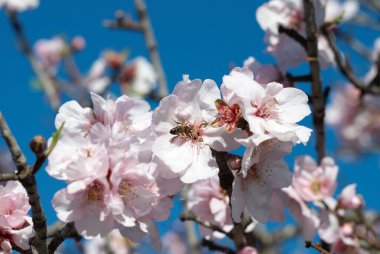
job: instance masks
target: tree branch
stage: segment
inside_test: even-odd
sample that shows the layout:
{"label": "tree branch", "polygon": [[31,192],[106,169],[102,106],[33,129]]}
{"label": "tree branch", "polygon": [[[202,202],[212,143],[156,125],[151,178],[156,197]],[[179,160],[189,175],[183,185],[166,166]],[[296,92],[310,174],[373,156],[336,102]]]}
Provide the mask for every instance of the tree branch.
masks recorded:
{"label": "tree branch", "polygon": [[323,94],[322,85],[320,74],[320,67],[318,59],[318,49],[317,30],[315,22],[315,15],[314,8],[312,0],[303,0],[306,26],[307,42],[307,53],[309,61],[311,71],[312,81],[312,93],[313,115],[313,122],[316,133],[316,148],[319,162],[325,155],[325,131],[324,127],[325,105],[325,99]]}
{"label": "tree branch", "polygon": [[20,45],[21,50],[27,58],[30,63],[32,68],[36,74],[42,85],[46,95],[53,109],[57,110],[60,105],[60,100],[58,92],[56,86],[54,82],[51,78],[46,72],[41,64],[36,58],[31,49],[29,45],[25,35],[20,21],[18,20],[16,12],[8,11],[8,19],[16,35]]}
{"label": "tree branch", "polygon": [[360,81],[354,74],[347,60],[345,62],[342,58],[334,40],[332,32],[326,29],[323,29],[322,31],[333,53],[338,67],[341,73],[350,81],[352,85],[364,94],[368,93],[369,94],[380,95],[380,87],[372,85],[367,86]]}
{"label": "tree branch", "polygon": [[116,21],[109,21],[107,20],[103,22],[103,25],[108,28],[121,29],[125,29],[133,31],[137,31],[142,32],[145,40],[147,49],[149,53],[152,64],[155,70],[157,76],[158,84],[159,88],[157,96],[159,100],[168,95],[168,90],[166,78],[160,58],[158,47],[153,31],[153,30],[146,7],[145,0],[135,0],[135,6],[139,20],[137,22],[126,19],[123,13],[119,12],[116,13]]}
{"label": "tree branch", "polygon": [[204,246],[213,251],[217,251],[228,254],[234,254],[237,253],[233,250],[227,247],[218,245],[219,244],[214,243],[214,242],[203,238],[201,244],[203,246]]}
{"label": "tree branch", "polygon": [[331,254],[331,253],[321,247],[320,245],[312,243],[313,242],[305,242],[305,247],[308,248],[313,248],[318,251],[322,254]]}
{"label": "tree branch", "polygon": [[78,240],[81,238],[78,234],[75,228],[74,223],[66,223],[61,229],[57,231],[55,235],[50,242],[48,246],[49,253],[54,253],[58,247],[62,244],[65,239],[73,237],[77,239]]}
{"label": "tree branch", "polygon": [[287,28],[280,25],[278,31],[280,32],[278,33],[283,33],[287,35],[291,38],[298,42],[306,51],[307,47],[307,40],[300,34],[296,31],[297,30]]}
{"label": "tree branch", "polygon": [[32,243],[41,254],[47,253],[46,238],[46,220],[45,215],[41,206],[39,194],[38,193],[36,181],[34,176],[32,173],[32,168],[27,163],[27,161],[18,144],[16,140],[13,136],[10,129],[3,116],[0,111],[0,130],[3,137],[6,142],[11,153],[14,161],[18,169],[17,178],[25,189],[28,195],[32,211],[32,217],[33,225],[36,235]]}
{"label": "tree branch", "polygon": [[231,237],[231,235],[220,227],[209,222],[210,221],[205,221],[191,213],[187,214],[183,214],[180,216],[180,220],[183,221],[193,221],[200,225],[213,231],[219,232],[229,237]]}

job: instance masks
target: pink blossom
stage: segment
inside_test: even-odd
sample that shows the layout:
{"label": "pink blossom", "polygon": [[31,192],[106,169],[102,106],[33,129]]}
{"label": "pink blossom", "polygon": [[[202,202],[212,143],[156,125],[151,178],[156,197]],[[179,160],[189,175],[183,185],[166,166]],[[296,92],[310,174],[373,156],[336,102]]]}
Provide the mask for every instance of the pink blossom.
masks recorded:
{"label": "pink blossom", "polygon": [[110,194],[109,185],[106,179],[102,178],[89,177],[83,180],[79,180],[68,185],[66,189],[58,191],[54,196],[52,203],[59,219],[64,222],[74,222],[76,230],[83,236],[89,238],[99,236],[104,237],[114,228],[114,220],[112,216],[111,210],[107,205],[110,199]]}
{"label": "pink blossom", "polygon": [[239,222],[243,213],[252,217],[259,222],[264,223],[268,220],[270,215],[272,194],[274,190],[287,187],[291,184],[291,175],[286,164],[282,159],[284,155],[290,152],[292,144],[289,142],[285,143],[278,140],[269,140],[262,143],[258,146],[251,144],[247,149],[243,158],[242,169],[237,173],[233,183],[232,200],[232,214],[234,221]]}
{"label": "pink blossom", "polygon": [[277,220],[283,221],[285,219],[284,214],[284,208],[289,208],[292,215],[296,219],[300,226],[302,230],[302,235],[305,241],[312,241],[315,233],[319,224],[319,220],[317,216],[307,205],[301,198],[292,186],[276,191],[272,197],[272,214],[271,218]]}
{"label": "pink blossom", "polygon": [[263,140],[273,138],[277,138],[281,141],[290,141],[294,143],[306,143],[310,136],[311,130],[305,127],[295,124],[311,113],[310,109],[307,103],[308,99],[306,94],[302,91],[298,89],[288,87],[284,88],[282,84],[274,82],[262,85],[253,80],[252,72],[247,69],[241,71],[234,70],[228,75],[224,76],[223,80],[223,84],[221,89],[223,96],[238,103],[242,111],[242,115],[249,125],[249,129],[253,134],[252,138],[257,146]]}
{"label": "pink blossom", "polygon": [[364,206],[364,202],[363,197],[359,194],[356,193],[356,184],[352,184],[347,186],[342,190],[342,191],[338,198],[338,206],[345,209],[357,209]]}
{"label": "pink blossom", "polygon": [[192,183],[198,180],[206,179],[216,175],[218,171],[216,163],[212,156],[210,148],[211,147],[219,151],[224,151],[237,148],[240,145],[234,140],[235,136],[234,133],[230,134],[225,131],[223,126],[216,128],[211,126],[212,122],[217,114],[215,103],[216,100],[220,99],[220,93],[218,88],[214,81],[210,80],[206,80],[202,83],[199,79],[191,81],[185,80],[177,84],[172,94],[160,101],[160,105],[156,109],[153,114],[152,127],[157,137],[152,148],[153,153],[157,157],[169,167],[172,172],[181,176],[181,180],[185,183]]}
{"label": "pink blossom", "polygon": [[339,229],[339,237],[335,243],[333,244],[332,249],[333,252],[339,254],[361,254],[370,253],[365,250],[361,250],[360,247],[360,241],[355,235],[357,229],[355,229],[355,225],[352,223],[344,223]]}
{"label": "pink blossom", "polygon": [[[285,72],[289,68],[298,66],[301,62],[306,61],[307,56],[304,48],[297,42],[283,33],[279,33],[279,26],[296,30],[297,32],[305,37],[306,33],[304,18],[303,1],[301,0],[271,0],[259,7],[256,12],[256,17],[260,26],[266,33],[265,40],[268,45],[267,51],[273,55],[276,59],[281,72]],[[327,67],[334,60],[333,55],[327,44],[322,41],[324,36],[319,36],[318,39],[319,59],[322,67]],[[319,27],[323,24],[325,16],[325,12],[320,0],[314,0],[313,2],[315,10],[315,18],[317,27]]]}
{"label": "pink blossom", "polygon": [[293,84],[282,74],[280,70],[276,65],[262,64],[252,57],[250,57],[244,61],[243,67],[245,67],[249,68],[252,72],[254,76],[255,81],[259,83],[260,84],[267,84],[271,82],[278,82],[282,83],[286,87],[293,86]]}
{"label": "pink blossom", "polygon": [[258,252],[255,248],[250,246],[247,246],[237,252],[237,254],[258,254]]}
{"label": "pink blossom", "polygon": [[[191,185],[188,191],[187,196],[187,204],[189,211],[198,216],[203,220],[219,226],[228,233],[233,227],[231,216],[231,212],[229,204],[229,198],[226,192],[220,187],[219,179],[216,175],[215,177],[205,180],[196,182]],[[200,229],[201,233],[207,237],[221,238],[225,236],[218,232],[214,232],[206,228],[202,227]]]}
{"label": "pink blossom", "polygon": [[41,62],[43,66],[51,75],[55,75],[57,71],[59,62],[60,62],[64,54],[67,49],[67,45],[61,36],[57,36],[50,39],[42,39],[37,41],[34,46],[34,50],[37,56]]}
{"label": "pink blossom", "polygon": [[308,201],[316,201],[331,197],[334,193],[336,188],[337,183],[336,180],[337,180],[338,168],[333,159],[329,157],[326,157],[322,159],[320,166],[317,165],[313,158],[309,156],[301,156],[296,159],[295,165],[292,185],[297,192],[303,200]]}
{"label": "pink blossom", "polygon": [[26,10],[37,8],[39,5],[39,0],[0,0],[0,8],[3,7],[10,11],[18,12],[22,12]]}
{"label": "pink blossom", "polygon": [[0,252],[11,253],[12,246],[17,246],[24,250],[29,249],[29,239],[34,236],[32,220],[28,213],[30,209],[29,200],[26,192],[21,183],[14,181],[8,181],[4,186],[0,185]]}
{"label": "pink blossom", "polygon": [[106,254],[110,252],[110,251],[114,254],[130,254],[129,250],[131,246],[133,243],[129,241],[129,239],[121,235],[119,231],[115,230],[113,230],[106,238],[97,237],[86,242],[84,246],[84,252],[88,254]]}

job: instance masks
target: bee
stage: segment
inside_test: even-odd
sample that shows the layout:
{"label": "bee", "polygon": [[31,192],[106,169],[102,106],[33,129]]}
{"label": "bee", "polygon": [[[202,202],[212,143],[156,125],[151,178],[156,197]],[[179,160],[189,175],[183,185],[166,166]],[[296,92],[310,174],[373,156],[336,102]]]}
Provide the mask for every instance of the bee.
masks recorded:
{"label": "bee", "polygon": [[182,123],[180,122],[175,121],[177,125],[177,126],[173,128],[170,130],[170,134],[175,135],[170,141],[172,143],[173,143],[175,139],[179,137],[186,140],[196,140],[199,138],[199,134],[197,130],[187,122]]}

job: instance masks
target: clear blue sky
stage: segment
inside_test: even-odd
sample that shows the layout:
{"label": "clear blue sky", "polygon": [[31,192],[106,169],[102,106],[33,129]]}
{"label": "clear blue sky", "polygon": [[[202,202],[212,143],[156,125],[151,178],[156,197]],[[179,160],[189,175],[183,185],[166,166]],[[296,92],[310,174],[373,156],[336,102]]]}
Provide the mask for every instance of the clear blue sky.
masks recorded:
{"label": "clear blue sky", "polygon": [[[255,20],[255,10],[263,1],[241,0],[236,1],[218,0],[206,1],[202,0],[184,1],[171,0],[163,1],[147,0],[148,9],[154,28],[170,89],[185,74],[190,74],[190,78],[212,78],[220,85],[222,76],[228,72],[230,62],[240,66],[246,58],[251,55],[263,62],[273,63],[272,58],[264,52],[263,34]],[[35,10],[22,13],[20,17],[28,38],[31,43],[41,38],[49,38],[58,34],[64,34],[69,37],[80,35],[85,37],[87,44],[86,49],[77,55],[77,60],[80,70],[84,73],[88,70],[93,60],[97,58],[103,49],[109,48],[118,49],[129,48],[132,52],[132,56],[146,55],[145,45],[141,35],[131,32],[107,30],[101,26],[102,19],[112,19],[115,9],[121,9],[133,12],[133,1],[110,0],[106,1],[80,1],[76,0],[56,1],[42,0],[41,6]],[[16,41],[3,10],[0,14],[0,30],[2,35],[0,41],[0,108],[31,163],[34,159],[28,148],[29,140],[36,134],[41,134],[48,138],[54,130],[54,113],[46,102],[42,93],[31,88],[34,75],[24,56],[15,49]],[[356,161],[346,161],[338,159],[340,167],[339,182],[339,190],[344,186],[354,182],[358,182],[358,191],[364,195],[369,208],[380,210],[380,197],[375,190],[378,186],[378,179],[380,178],[379,159],[378,155],[368,155]],[[41,197],[50,224],[56,220],[55,214],[50,204],[50,200],[56,191],[65,185],[47,176],[43,169],[37,175]],[[314,139],[305,147],[299,145],[287,160],[292,167],[295,155],[310,154],[314,156]],[[361,58],[353,53],[352,60],[359,73],[364,74],[369,65]],[[341,78],[332,69],[323,73],[324,84],[332,84]],[[374,33],[361,32],[359,28],[350,31],[363,37],[365,33],[365,40],[370,46],[374,37]],[[328,131],[328,154],[334,155],[335,140],[333,133]],[[171,222],[159,225],[164,232]],[[302,68],[297,73],[305,73],[308,69]],[[310,127],[310,117],[304,122]],[[307,91],[308,84],[301,84]],[[0,148],[4,146],[4,142],[0,140]],[[178,215],[178,208],[173,214]]]}

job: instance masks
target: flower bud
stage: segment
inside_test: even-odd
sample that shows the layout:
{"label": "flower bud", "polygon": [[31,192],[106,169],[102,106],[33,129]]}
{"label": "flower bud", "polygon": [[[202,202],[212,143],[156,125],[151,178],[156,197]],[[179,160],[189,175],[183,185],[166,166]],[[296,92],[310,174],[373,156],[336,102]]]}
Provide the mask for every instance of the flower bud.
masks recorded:
{"label": "flower bud", "polygon": [[30,142],[29,144],[30,148],[32,151],[36,156],[40,156],[43,154],[47,147],[47,145],[46,141],[44,137],[40,135],[36,135]]}
{"label": "flower bud", "polygon": [[71,47],[73,51],[80,51],[84,49],[86,45],[86,43],[85,39],[81,36],[76,36],[72,39],[71,43]]}
{"label": "flower bud", "polygon": [[227,159],[228,166],[230,170],[239,170],[241,167],[242,159],[241,157],[236,155],[232,155],[231,157]]}

